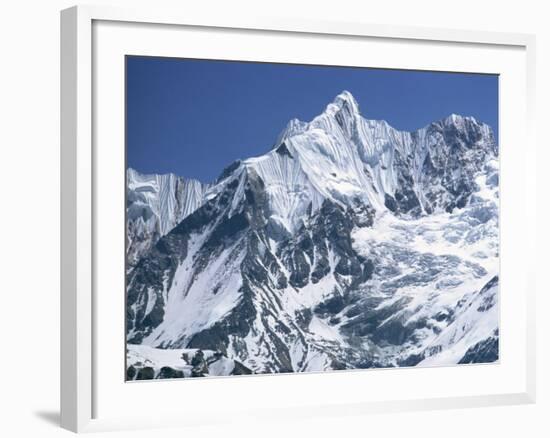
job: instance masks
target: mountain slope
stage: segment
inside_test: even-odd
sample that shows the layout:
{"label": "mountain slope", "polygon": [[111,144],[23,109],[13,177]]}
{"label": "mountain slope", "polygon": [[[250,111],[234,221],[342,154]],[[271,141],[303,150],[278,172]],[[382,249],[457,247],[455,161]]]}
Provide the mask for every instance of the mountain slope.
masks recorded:
{"label": "mountain slope", "polygon": [[[283,372],[460,362],[475,357],[482,362],[498,337],[494,306],[475,305],[483,310],[468,313],[463,307],[487,295],[497,302],[498,276],[498,150],[489,127],[470,118],[453,115],[412,133],[396,131],[385,122],[363,119],[351,93],[344,92],[310,123],[291,121],[269,153],[234,163],[204,193],[196,208],[146,251],[128,277],[127,342],[165,349],[199,349],[215,351],[255,372]],[[467,320],[468,334],[460,334],[455,327]]]}
{"label": "mountain slope", "polygon": [[130,267],[162,237],[170,231],[174,226],[199,207],[202,203],[207,186],[195,180],[187,180],[174,174],[156,175],[148,175],[142,174],[131,168],[127,170],[127,259]]}

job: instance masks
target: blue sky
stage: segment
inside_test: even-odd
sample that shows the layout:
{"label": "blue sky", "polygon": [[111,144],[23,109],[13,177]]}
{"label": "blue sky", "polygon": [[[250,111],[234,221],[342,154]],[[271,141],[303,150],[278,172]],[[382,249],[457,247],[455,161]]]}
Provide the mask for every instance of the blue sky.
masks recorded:
{"label": "blue sky", "polygon": [[414,130],[454,113],[471,116],[490,125],[498,134],[498,76],[487,75],[375,69],[216,61],[147,57],[127,57],[127,165],[145,173],[173,173],[205,182],[213,181],[227,165],[235,160],[262,154],[270,149],[280,132],[291,118],[308,121],[320,113],[344,89],[355,95],[364,118],[383,119],[399,130]]}

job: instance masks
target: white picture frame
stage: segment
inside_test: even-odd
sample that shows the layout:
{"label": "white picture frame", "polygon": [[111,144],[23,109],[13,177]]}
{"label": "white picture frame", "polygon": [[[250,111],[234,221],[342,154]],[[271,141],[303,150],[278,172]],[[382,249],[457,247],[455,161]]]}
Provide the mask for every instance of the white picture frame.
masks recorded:
{"label": "white picture frame", "polygon": [[[104,370],[119,363],[108,358],[113,349],[103,348],[104,332],[119,328],[124,315],[103,313],[105,300],[97,298],[98,287],[113,278],[102,268],[105,240],[101,216],[105,208],[96,208],[106,197],[104,187],[123,180],[121,175],[111,180],[104,153],[97,155],[97,141],[105,145],[101,122],[103,100],[96,88],[110,70],[103,71],[102,56],[118,56],[126,51],[123,33],[118,44],[116,26],[130,25],[133,37],[143,31],[137,27],[149,26],[150,32],[167,33],[183,29],[197,30],[204,34],[227,30],[236,31],[239,40],[253,40],[266,32],[274,38],[299,38],[317,36],[355,42],[378,41],[422,47],[427,50],[452,44],[465,52],[479,48],[502,53],[503,65],[514,65],[516,81],[501,101],[501,105],[517,100],[521,118],[506,136],[521,140],[522,153],[535,158],[536,148],[533,134],[535,38],[531,35],[378,25],[363,23],[320,22],[307,20],[246,17],[235,18],[193,15],[184,10],[166,11],[154,8],[137,10],[95,6],[78,6],[61,11],[61,427],[77,432],[200,424],[208,421],[207,413],[198,411],[191,417],[179,415],[177,410],[164,414],[161,409],[150,408],[150,415],[132,415],[115,409],[125,397],[135,397],[138,391],[147,391],[147,396],[175,397],[171,382],[154,382],[125,385],[132,388],[130,395],[108,389],[113,378],[120,374],[120,388],[124,386],[123,372],[106,377]],[[324,377],[328,392],[356,385],[370,373],[380,373],[378,379],[385,380],[384,373],[392,372],[397,380],[410,378],[410,371],[416,371],[415,380],[430,379],[430,373],[438,373],[443,380],[452,375],[446,370],[401,370],[340,373],[329,378],[320,375],[300,376],[267,376],[186,382],[190,391],[216,391],[222,384],[231,392],[260,393],[279,387],[303,387],[312,389],[309,399],[304,396],[294,405],[261,408],[250,405],[224,414],[220,406],[213,408],[219,422],[236,415],[258,419],[273,417],[304,418],[319,415],[360,415],[365,413],[529,403],[535,401],[535,272],[526,259],[516,272],[503,279],[519,285],[517,333],[508,337],[520,347],[516,358],[503,356],[501,370],[506,369],[506,362],[518,362],[513,371],[502,371],[500,379],[476,393],[467,389],[446,393],[443,388],[429,396],[416,397],[414,392],[400,394],[399,390],[392,391],[389,397],[347,397],[344,390],[331,405],[313,390]],[[536,230],[535,210],[515,208],[503,212],[502,241],[510,240],[507,248],[535,248]],[[516,183],[507,196],[509,201],[531,200],[530,205],[535,205],[535,167],[528,168],[529,160],[519,157],[510,149],[507,161],[522,160],[520,170],[513,170],[504,163],[502,177]],[[160,37],[149,40],[149,51],[162,50],[167,53],[172,49]],[[480,365],[462,372],[483,380],[492,372]],[[521,243],[513,239],[510,232],[519,220],[526,223]],[[115,164],[124,146],[115,140],[112,144],[116,153]],[[509,387],[497,386],[507,375],[511,378]],[[120,90],[113,88],[111,93],[120,105]],[[404,59],[407,68],[414,68],[417,61]],[[107,54],[105,40],[110,38],[113,49]],[[489,59],[485,68],[499,74],[498,68],[491,69]],[[501,125],[510,120],[505,114],[501,116]],[[502,323],[507,319],[505,308],[501,314]],[[106,23],[105,32],[94,27]],[[116,112],[119,106],[113,106],[115,119],[120,121]],[[119,343],[121,356],[124,350],[122,338]],[[511,62],[504,60],[509,52]]]}

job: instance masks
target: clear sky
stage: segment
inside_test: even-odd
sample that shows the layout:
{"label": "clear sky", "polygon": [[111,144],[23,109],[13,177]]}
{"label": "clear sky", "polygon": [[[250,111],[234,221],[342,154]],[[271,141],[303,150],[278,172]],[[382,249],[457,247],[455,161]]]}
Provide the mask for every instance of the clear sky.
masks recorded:
{"label": "clear sky", "polygon": [[372,119],[383,119],[396,128],[412,131],[454,113],[471,116],[492,126],[498,139],[498,76],[485,75],[358,68],[195,60],[149,57],[127,57],[127,165],[143,173],[172,173],[206,182],[214,181],[224,168],[235,160],[262,154],[270,149],[281,131],[293,117],[307,122],[320,113],[342,90],[348,90],[355,96],[363,116]]}

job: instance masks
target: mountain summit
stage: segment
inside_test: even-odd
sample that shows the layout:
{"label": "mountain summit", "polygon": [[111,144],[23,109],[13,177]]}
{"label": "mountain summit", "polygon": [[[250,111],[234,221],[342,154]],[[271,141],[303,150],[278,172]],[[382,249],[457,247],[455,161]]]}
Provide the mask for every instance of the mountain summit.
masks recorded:
{"label": "mountain summit", "polygon": [[308,123],[292,120],[271,152],[262,156],[242,161],[241,168],[252,169],[269,188],[267,194],[273,220],[277,221],[291,233],[300,226],[303,213],[311,206],[313,212],[317,211],[326,199],[343,206],[358,201],[379,211],[389,209],[395,212],[416,216],[437,211],[449,211],[462,204],[474,192],[473,175],[479,171],[479,165],[496,156],[497,152],[491,129],[487,125],[477,122],[472,118],[458,118],[454,116],[411,133],[396,130],[384,121],[367,120],[360,116],[358,105],[351,93],[344,91],[318,116]]}
{"label": "mountain summit", "polygon": [[333,102],[329,104],[325,110],[325,114],[329,114],[335,116],[336,114],[341,112],[351,117],[356,117],[360,115],[359,106],[354,96],[348,91],[344,90],[343,92],[336,96]]}
{"label": "mountain summit", "polygon": [[[269,153],[235,162],[209,187],[187,182],[167,186],[167,199],[192,199],[172,208],[154,209],[163,190],[136,190],[135,175],[129,172],[129,211],[134,211],[137,192],[141,203],[158,212],[158,224],[170,223],[170,230],[151,237],[134,235],[130,239],[149,242],[127,272],[127,342],[157,349],[205,350],[213,357],[223,357],[235,369],[264,373],[489,361],[498,358],[498,150],[490,127],[470,117],[451,116],[413,132],[398,131],[385,122],[364,119],[352,94],[344,90],[311,122],[291,120]],[[206,365],[201,375],[216,373]]]}

